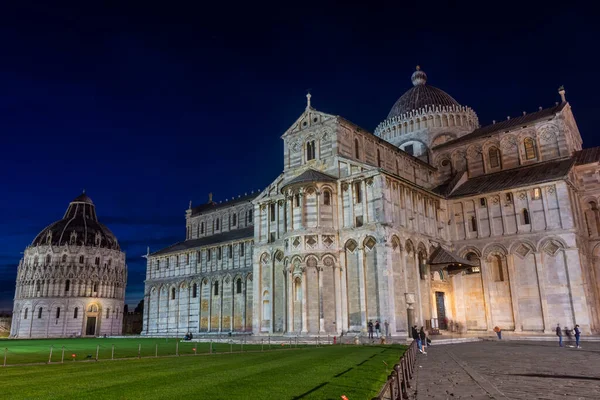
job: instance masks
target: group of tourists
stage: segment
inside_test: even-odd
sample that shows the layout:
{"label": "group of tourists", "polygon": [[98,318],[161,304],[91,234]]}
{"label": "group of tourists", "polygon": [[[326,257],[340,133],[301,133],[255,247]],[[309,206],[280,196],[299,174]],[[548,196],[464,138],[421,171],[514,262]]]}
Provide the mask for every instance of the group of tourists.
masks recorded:
{"label": "group of tourists", "polygon": [[418,348],[419,352],[423,354],[427,354],[426,350],[425,352],[425,346],[429,347],[431,340],[427,337],[426,332],[425,332],[423,327],[420,328],[420,330],[417,330],[417,325],[414,325],[411,329],[411,333],[412,337],[417,343]]}
{"label": "group of tourists", "polygon": [[[367,325],[368,329],[369,339],[374,339],[374,333],[378,339],[381,335],[382,337],[381,326],[379,320],[376,320],[375,325],[372,320],[369,320]],[[386,319],[384,323],[385,331],[385,337],[389,337],[389,324],[387,320]]]}
{"label": "group of tourists", "polygon": [[[581,333],[579,325],[575,325],[574,330],[571,330],[567,327],[564,328],[564,332],[568,339],[567,347],[574,347],[572,344],[572,338],[574,335],[576,341],[575,346],[579,349],[581,348],[580,343],[580,337]],[[559,340],[559,346],[563,348],[563,331],[558,323],[556,329],[556,334]]]}

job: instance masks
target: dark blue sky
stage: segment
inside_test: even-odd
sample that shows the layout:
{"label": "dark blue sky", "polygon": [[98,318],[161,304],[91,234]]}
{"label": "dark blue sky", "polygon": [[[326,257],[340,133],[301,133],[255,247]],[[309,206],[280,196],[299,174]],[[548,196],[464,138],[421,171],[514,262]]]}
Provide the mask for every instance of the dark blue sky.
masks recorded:
{"label": "dark blue sky", "polygon": [[303,2],[283,8],[231,2],[152,5],[148,2],[107,2],[103,5],[54,6],[26,1],[4,7],[0,15],[0,256],[0,310],[11,309],[16,270],[20,254],[42,228],[62,217],[69,201],[85,189],[94,201],[101,221],[113,230],[127,254],[129,270],[127,301],[132,306],[142,299],[146,245],[153,251],[184,238],[184,213],[190,200],[199,205],[212,190],[217,201],[265,187],[282,170],[282,144],[280,136],[304,109],[306,89],[311,88],[316,109],[340,115],[372,131],[386,115],[397,98],[411,86],[409,77],[418,63],[427,72],[430,82],[476,110],[483,125],[558,102],[557,87],[564,84],[587,148],[600,144],[594,125],[597,109],[600,30],[591,11],[569,2],[557,7],[496,2],[494,6],[447,2],[442,6],[424,2],[347,5]]}

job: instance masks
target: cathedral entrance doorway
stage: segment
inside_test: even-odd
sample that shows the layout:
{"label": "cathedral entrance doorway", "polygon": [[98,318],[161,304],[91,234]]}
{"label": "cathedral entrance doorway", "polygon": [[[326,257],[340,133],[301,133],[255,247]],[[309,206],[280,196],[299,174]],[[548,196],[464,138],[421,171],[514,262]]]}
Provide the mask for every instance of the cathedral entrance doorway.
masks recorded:
{"label": "cathedral entrance doorway", "polygon": [[444,292],[435,292],[436,304],[438,320],[438,323],[439,329],[447,329],[446,323],[445,304]]}

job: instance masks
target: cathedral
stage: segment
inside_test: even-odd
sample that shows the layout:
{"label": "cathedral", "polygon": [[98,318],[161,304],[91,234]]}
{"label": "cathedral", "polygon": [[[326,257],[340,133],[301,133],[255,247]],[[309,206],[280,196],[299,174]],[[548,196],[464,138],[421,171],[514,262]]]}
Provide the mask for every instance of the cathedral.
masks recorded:
{"label": "cathedral", "polygon": [[563,88],[559,88],[560,103],[482,127],[475,111],[427,82],[427,75],[417,67],[411,78],[413,86],[398,99],[387,116],[372,133],[339,116],[315,110],[308,94],[306,109],[284,134],[283,171],[265,190],[217,203],[211,199],[186,211],[186,240],[148,255],[145,287],[144,336],[250,332],[256,335],[335,335],[365,333],[369,321],[387,322],[391,336],[406,337],[414,324],[433,330],[454,329],[463,333],[490,332],[495,328],[527,334],[551,333],[559,322],[564,328],[579,324],[582,333],[600,333],[600,148],[582,149],[582,140]]}
{"label": "cathedral", "polygon": [[84,192],[70,203],[62,219],[51,224],[39,233],[26,249],[18,267],[11,332],[12,338],[89,337],[104,335],[120,335],[122,330],[124,299],[127,276],[125,256],[112,232],[98,221],[95,205]]}

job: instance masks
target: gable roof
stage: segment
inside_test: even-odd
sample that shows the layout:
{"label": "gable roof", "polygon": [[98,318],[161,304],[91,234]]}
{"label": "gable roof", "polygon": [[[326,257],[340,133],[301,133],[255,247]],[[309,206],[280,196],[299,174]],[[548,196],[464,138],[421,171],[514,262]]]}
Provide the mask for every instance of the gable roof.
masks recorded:
{"label": "gable roof", "polygon": [[432,149],[437,150],[484,137],[492,135],[501,131],[506,131],[512,128],[525,125],[542,119],[548,119],[555,116],[555,115],[562,110],[567,103],[561,103],[561,104],[535,112],[514,118],[513,118],[479,128],[468,134],[453,140],[440,144]]}
{"label": "gable roof", "polygon": [[244,239],[254,239],[254,228],[252,225],[251,227],[241,228],[218,234],[190,240],[182,241],[150,254],[150,256],[155,256],[178,252],[184,250],[218,244],[230,241]]}
{"label": "gable roof", "polygon": [[338,178],[310,168],[305,171],[299,175],[286,182],[281,185],[281,189],[287,186],[300,183],[313,182],[335,182]]}
{"label": "gable roof", "polygon": [[557,180],[566,177],[574,162],[573,158],[564,158],[531,165],[497,172],[472,178],[468,180],[451,193],[448,197],[453,198],[476,194],[502,190]]}
{"label": "gable roof", "polygon": [[583,149],[578,151],[574,153],[573,157],[575,161],[575,165],[581,165],[593,163],[596,163],[600,161],[600,147],[592,147],[594,148]]}
{"label": "gable roof", "polygon": [[458,256],[451,252],[446,250],[441,246],[439,246],[432,252],[429,258],[428,264],[433,265],[441,265],[458,264],[472,267],[476,267],[477,265],[468,260]]}
{"label": "gable roof", "polygon": [[208,212],[211,212],[223,208],[234,206],[245,202],[249,203],[250,202],[257,197],[261,193],[252,193],[240,197],[231,199],[231,200],[219,203],[213,202],[209,202],[192,208],[192,216],[194,216]]}

